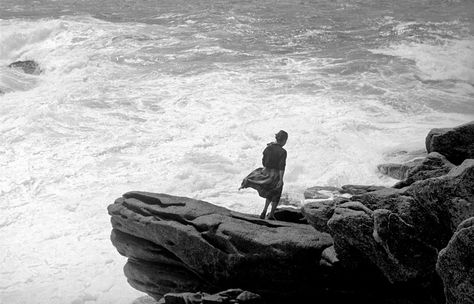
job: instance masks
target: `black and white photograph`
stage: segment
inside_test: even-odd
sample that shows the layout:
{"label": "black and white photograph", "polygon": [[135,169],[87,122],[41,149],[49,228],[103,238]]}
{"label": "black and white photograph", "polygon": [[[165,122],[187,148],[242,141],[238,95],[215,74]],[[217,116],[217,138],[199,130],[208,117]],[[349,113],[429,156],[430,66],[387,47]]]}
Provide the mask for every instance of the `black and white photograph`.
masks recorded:
{"label": "black and white photograph", "polygon": [[474,0],[0,0],[0,304],[474,304]]}

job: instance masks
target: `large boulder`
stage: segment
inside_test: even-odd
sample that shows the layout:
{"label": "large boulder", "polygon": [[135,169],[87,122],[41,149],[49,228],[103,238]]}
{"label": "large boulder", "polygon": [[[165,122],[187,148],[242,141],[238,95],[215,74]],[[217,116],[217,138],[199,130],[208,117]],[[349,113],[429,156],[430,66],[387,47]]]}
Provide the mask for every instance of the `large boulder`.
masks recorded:
{"label": "large boulder", "polygon": [[446,248],[440,251],[436,267],[439,274],[443,280],[446,299],[446,304],[463,304],[474,303],[474,216],[462,222],[457,229]]}
{"label": "large boulder", "polygon": [[431,243],[439,250],[445,247],[459,224],[465,219],[474,216],[474,159],[470,159],[463,162],[461,165],[454,168],[447,174],[441,177],[428,179],[421,181],[415,183],[407,189],[406,193],[414,198],[416,204],[412,204],[409,215],[407,211],[407,217],[411,217],[410,222],[416,224],[417,228],[426,240]]}
{"label": "large boulder", "polygon": [[335,250],[341,266],[361,268],[373,265],[391,284],[426,287],[432,290],[426,293],[436,295],[437,277],[435,270],[438,251],[445,247],[458,224],[465,218],[474,216],[474,160],[467,160],[461,165],[454,168],[446,175],[419,181],[404,189],[388,188],[352,197],[353,201],[347,202],[336,206],[330,219],[327,223],[330,233],[333,237]]}
{"label": "large boulder", "polygon": [[125,268],[125,273],[131,285],[157,299],[170,292],[191,292],[202,291],[211,293],[230,288],[241,288],[261,295],[275,302],[288,297],[306,297],[319,289],[324,290],[329,267],[323,267],[321,263],[323,250],[331,246],[333,242],[329,234],[316,231],[309,225],[263,220],[197,200],[160,194],[137,192],[131,192],[125,194],[108,208],[113,228],[112,240],[119,252],[129,258]]}
{"label": "large boulder", "polygon": [[9,68],[13,68],[22,70],[24,73],[37,75],[41,73],[41,69],[38,63],[32,60],[25,60],[23,61],[17,61],[12,63],[8,65]]}
{"label": "large boulder", "polygon": [[444,155],[451,162],[456,165],[461,164],[465,159],[474,158],[474,121],[452,128],[446,128],[432,129],[427,136],[425,142],[427,153],[438,152]]}

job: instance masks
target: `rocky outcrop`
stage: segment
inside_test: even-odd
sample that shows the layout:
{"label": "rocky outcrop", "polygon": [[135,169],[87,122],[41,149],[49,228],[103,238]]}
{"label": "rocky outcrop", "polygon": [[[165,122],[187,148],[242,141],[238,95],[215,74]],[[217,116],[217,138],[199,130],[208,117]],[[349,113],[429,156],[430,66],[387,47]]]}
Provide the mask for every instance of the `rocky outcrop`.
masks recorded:
{"label": "rocky outcrop", "polygon": [[443,155],[451,162],[456,165],[461,164],[465,159],[474,158],[474,121],[469,123],[452,128],[432,129],[427,136],[425,142],[427,152],[437,152]]}
{"label": "rocky outcrop", "polygon": [[137,289],[145,292],[157,299],[170,292],[202,291],[211,293],[230,288],[239,288],[260,294],[267,299],[282,299],[286,297],[306,296],[317,288],[324,288],[321,284],[327,276],[327,268],[320,265],[322,251],[332,245],[332,239],[329,234],[315,231],[311,226],[277,221],[261,220],[255,217],[236,212],[201,201],[168,195],[137,192],[129,192],[108,207],[113,227],[112,240],[119,252],[129,258],[125,268],[125,273],[130,284]]}
{"label": "rocky outcrop", "polygon": [[447,244],[457,225],[465,218],[474,215],[474,160],[467,160],[460,166],[454,168],[446,175],[417,182],[405,189],[385,189],[350,198],[359,200],[344,203],[336,206],[333,215],[327,223],[330,233],[334,239],[334,247],[341,264],[347,267],[364,267],[367,263],[373,265],[393,284],[410,284],[414,286],[428,286],[436,283],[435,265],[437,260],[437,252]]}
{"label": "rocky outcrop", "polygon": [[309,224],[311,224],[316,230],[325,232],[329,232],[329,227],[328,229],[327,223],[334,213],[336,206],[344,202],[348,201],[348,199],[342,198],[332,200],[326,200],[311,202],[303,206],[301,210],[302,214]]}
{"label": "rocky outcrop", "polygon": [[430,178],[442,176],[448,173],[454,166],[451,162],[450,162],[442,155],[436,152],[432,152],[425,158],[416,163],[414,166],[407,171],[405,179],[401,181],[394,185],[394,188],[402,188],[410,185],[415,182],[420,180],[424,180]]}
{"label": "rocky outcrop", "polygon": [[387,163],[378,165],[377,168],[381,173],[396,179],[401,180],[405,179],[408,175],[408,171],[414,167],[420,162],[422,161],[422,158],[417,158],[410,161],[401,164],[397,163]]}
{"label": "rocky outcrop", "polygon": [[38,63],[32,60],[27,60],[23,61],[18,61],[14,62],[7,66],[10,68],[14,68],[22,70],[24,73],[29,74],[37,75],[41,73],[41,69]]}
{"label": "rocky outcrop", "polygon": [[447,304],[461,304],[474,303],[474,216],[462,222],[457,229],[446,248],[440,251],[437,263],[436,268],[443,281]]}
{"label": "rocky outcrop", "polygon": [[[237,288],[261,295],[268,303],[286,303],[341,302],[387,303],[436,304],[444,303],[443,282],[447,303],[472,303],[473,288],[474,164],[474,159],[459,160],[472,154],[469,124],[454,129],[433,131],[427,138],[430,148],[441,150],[441,145],[450,142],[454,155],[444,151],[433,152],[404,168],[398,167],[398,174],[404,179],[391,188],[369,185],[346,185],[342,187],[311,187],[305,193],[305,205],[301,208],[280,208],[276,212],[277,221],[262,220],[254,216],[231,211],[202,201],[160,194],[137,192],[126,193],[108,208],[113,228],[111,239],[118,251],[129,259],[124,270],[131,285],[157,299],[163,298],[160,303],[188,303],[192,300],[204,303],[223,303],[218,291]],[[237,298],[232,298],[231,303],[239,303]]]}

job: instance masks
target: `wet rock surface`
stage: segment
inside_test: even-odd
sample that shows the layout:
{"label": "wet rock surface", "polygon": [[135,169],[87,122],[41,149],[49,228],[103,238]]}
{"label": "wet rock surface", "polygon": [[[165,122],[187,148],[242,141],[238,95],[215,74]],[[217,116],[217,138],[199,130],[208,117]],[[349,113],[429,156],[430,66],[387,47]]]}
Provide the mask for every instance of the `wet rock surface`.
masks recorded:
{"label": "wet rock surface", "polygon": [[8,65],[9,68],[13,68],[21,70],[25,73],[28,74],[38,75],[42,72],[40,67],[38,63],[32,60],[26,60],[22,61],[17,61],[12,63]]}

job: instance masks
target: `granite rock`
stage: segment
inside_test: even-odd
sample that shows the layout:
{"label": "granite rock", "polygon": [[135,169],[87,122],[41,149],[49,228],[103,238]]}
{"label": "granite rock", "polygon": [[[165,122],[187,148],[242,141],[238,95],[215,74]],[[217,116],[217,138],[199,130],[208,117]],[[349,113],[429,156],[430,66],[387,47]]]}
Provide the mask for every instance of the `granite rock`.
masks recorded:
{"label": "granite rock", "polygon": [[406,176],[403,180],[394,185],[394,188],[402,188],[408,186],[417,181],[445,175],[455,166],[450,162],[442,155],[436,152],[432,152],[424,159],[423,159],[407,171]]}
{"label": "granite rock", "polygon": [[301,210],[302,214],[309,224],[313,226],[316,230],[324,232],[329,232],[329,229],[327,225],[328,220],[331,218],[337,205],[342,203],[348,201],[348,199],[340,198],[339,199],[318,201],[309,203],[303,206]]}
{"label": "granite rock", "polygon": [[137,192],[129,192],[108,207],[113,227],[112,241],[119,251],[129,258],[125,268],[125,273],[131,285],[157,299],[167,293],[204,291],[210,293],[220,290],[237,287],[259,294],[269,299],[275,298],[301,296],[311,292],[324,281],[326,268],[320,267],[321,253],[333,244],[330,234],[315,231],[312,226],[278,221],[268,221],[213,205],[203,201],[160,194]]}
{"label": "granite rock", "polygon": [[440,251],[436,267],[437,271],[443,280],[446,299],[446,304],[463,304],[474,303],[474,216],[463,221],[458,227],[456,231],[446,247]]}
{"label": "granite rock", "polygon": [[383,186],[369,185],[355,185],[349,184],[351,185],[344,185],[343,184],[341,193],[347,193],[353,195],[357,195],[366,193],[376,191],[387,188]]}
{"label": "granite rock", "polygon": [[388,188],[352,197],[353,201],[338,205],[327,224],[334,239],[334,246],[340,263],[347,267],[364,268],[369,264],[376,267],[391,284],[411,284],[415,286],[436,286],[436,279],[435,267],[438,251],[446,246],[457,225],[465,218],[474,216],[474,160],[467,160],[461,165],[454,168],[446,175],[419,181],[404,189],[396,189]]}
{"label": "granite rock", "polygon": [[421,158],[417,158],[410,161],[404,163],[398,164],[400,163],[387,163],[378,165],[377,168],[382,174],[389,176],[395,179],[402,180],[408,177],[408,171],[414,167],[422,161],[422,159]]}
{"label": "granite rock", "polygon": [[14,68],[22,70],[24,73],[37,75],[41,73],[41,69],[38,63],[32,60],[25,60],[23,61],[17,61],[12,63],[7,66],[10,68]]}
{"label": "granite rock", "polygon": [[427,153],[437,152],[443,155],[451,162],[456,165],[461,164],[465,159],[474,158],[474,121],[452,128],[442,128],[432,129],[427,136],[425,142]]}

